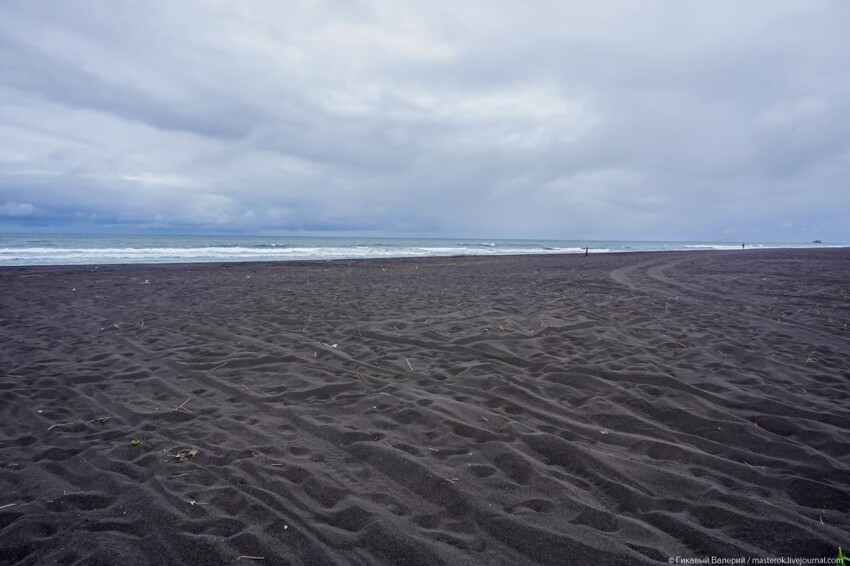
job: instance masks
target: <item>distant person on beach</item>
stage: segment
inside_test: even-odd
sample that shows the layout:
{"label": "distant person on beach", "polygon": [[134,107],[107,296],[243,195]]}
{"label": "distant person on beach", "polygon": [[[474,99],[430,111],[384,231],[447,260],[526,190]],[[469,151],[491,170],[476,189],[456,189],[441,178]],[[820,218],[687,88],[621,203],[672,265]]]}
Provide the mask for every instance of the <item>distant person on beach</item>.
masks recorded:
{"label": "distant person on beach", "polygon": [[742,243],[742,249],[745,249],[745,243]]}

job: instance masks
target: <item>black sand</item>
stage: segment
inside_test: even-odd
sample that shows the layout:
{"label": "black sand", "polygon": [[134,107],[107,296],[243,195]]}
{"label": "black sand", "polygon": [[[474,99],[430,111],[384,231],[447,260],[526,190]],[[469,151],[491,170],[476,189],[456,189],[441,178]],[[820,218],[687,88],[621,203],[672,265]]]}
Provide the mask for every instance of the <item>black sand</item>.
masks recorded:
{"label": "black sand", "polygon": [[0,269],[0,563],[173,564],[232,563],[666,564],[669,557],[833,557],[850,542],[850,249],[717,252],[245,264]]}

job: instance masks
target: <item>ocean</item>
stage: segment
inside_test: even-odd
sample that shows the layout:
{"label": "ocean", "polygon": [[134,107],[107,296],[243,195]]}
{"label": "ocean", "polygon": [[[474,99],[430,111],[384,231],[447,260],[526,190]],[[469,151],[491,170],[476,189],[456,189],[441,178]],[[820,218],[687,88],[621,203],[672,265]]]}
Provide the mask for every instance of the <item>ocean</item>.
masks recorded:
{"label": "ocean", "polygon": [[[595,253],[653,251],[716,250],[741,250],[741,242],[697,242],[550,240],[450,239],[309,237],[199,236],[0,234],[0,266],[59,265],[94,265],[117,264],[318,260],[370,258],[489,255],[532,254],[564,254]],[[747,248],[828,247],[844,247],[830,244],[769,243],[747,242]]]}

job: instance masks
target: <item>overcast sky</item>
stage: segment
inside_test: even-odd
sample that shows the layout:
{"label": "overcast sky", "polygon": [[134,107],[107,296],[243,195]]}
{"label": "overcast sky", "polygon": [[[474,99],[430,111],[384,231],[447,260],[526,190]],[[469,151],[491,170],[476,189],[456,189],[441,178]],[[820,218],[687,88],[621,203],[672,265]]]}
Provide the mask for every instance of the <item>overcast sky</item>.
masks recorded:
{"label": "overcast sky", "polygon": [[630,239],[850,241],[850,2],[809,0],[500,2],[496,1],[360,2],[86,1],[41,2],[5,0],[0,4],[0,231],[144,232]]}

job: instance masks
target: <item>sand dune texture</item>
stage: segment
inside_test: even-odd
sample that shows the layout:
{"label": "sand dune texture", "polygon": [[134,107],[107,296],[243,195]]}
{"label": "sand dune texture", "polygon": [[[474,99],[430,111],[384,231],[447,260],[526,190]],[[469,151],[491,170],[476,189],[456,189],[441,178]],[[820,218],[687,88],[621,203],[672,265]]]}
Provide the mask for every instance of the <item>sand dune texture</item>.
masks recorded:
{"label": "sand dune texture", "polygon": [[31,268],[0,269],[0,563],[194,564],[219,563],[366,564],[658,564],[676,556],[836,556],[838,546],[850,547],[850,264],[849,250],[748,251],[359,261],[307,263]]}

